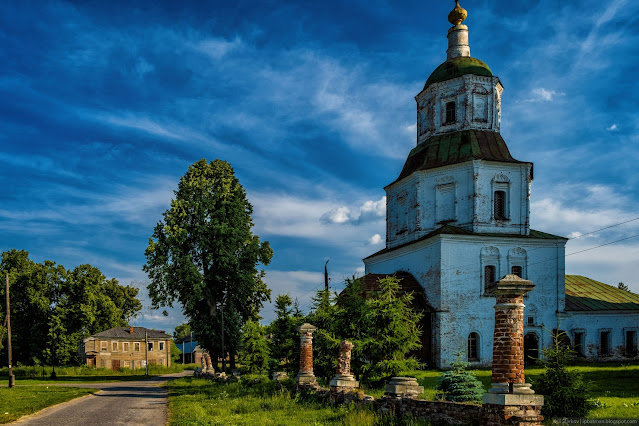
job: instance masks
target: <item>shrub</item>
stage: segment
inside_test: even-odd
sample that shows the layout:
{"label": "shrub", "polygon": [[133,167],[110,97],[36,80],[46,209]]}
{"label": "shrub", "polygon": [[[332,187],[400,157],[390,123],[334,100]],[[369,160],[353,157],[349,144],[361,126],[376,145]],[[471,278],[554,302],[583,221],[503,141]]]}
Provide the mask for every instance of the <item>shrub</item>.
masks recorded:
{"label": "shrub", "polygon": [[438,380],[437,390],[441,391],[440,396],[449,401],[460,402],[470,402],[481,403],[484,390],[482,385],[472,372],[465,370],[469,363],[461,361],[462,352],[456,352],[457,360],[451,363],[452,369],[442,373]]}

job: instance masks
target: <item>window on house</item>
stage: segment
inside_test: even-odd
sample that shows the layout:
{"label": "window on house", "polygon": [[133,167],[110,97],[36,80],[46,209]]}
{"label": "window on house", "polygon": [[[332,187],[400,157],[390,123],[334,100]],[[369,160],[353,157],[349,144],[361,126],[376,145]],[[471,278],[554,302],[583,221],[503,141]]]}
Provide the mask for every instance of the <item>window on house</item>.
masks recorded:
{"label": "window on house", "polygon": [[603,355],[610,355],[610,331],[601,331],[600,334],[600,354]]}
{"label": "window on house", "polygon": [[514,275],[519,276],[517,277],[523,278],[522,266],[512,266],[511,269],[511,274]]}
{"label": "window on house", "polygon": [[468,348],[467,357],[469,361],[478,361],[479,359],[478,346],[479,348],[479,335],[474,332],[469,334],[468,339]]}
{"label": "window on house", "polygon": [[118,342],[112,342],[112,351],[117,351],[118,349]]}
{"label": "window on house", "polygon": [[134,345],[134,350],[135,352],[139,352],[140,350],[140,344],[139,342],[135,342]]}
{"label": "window on house", "polygon": [[163,351],[164,349],[164,342],[159,342],[159,351]]}
{"label": "window on house", "polygon": [[101,344],[101,351],[107,351],[108,349],[108,343],[106,341],[102,341]]}
{"label": "window on house", "polygon": [[148,342],[148,351],[153,351],[153,342]]}
{"label": "window on house", "polygon": [[574,334],[573,349],[577,355],[578,356],[584,356],[585,351],[584,350],[584,333],[582,332],[575,332]]}
{"label": "window on house", "polygon": [[625,351],[627,357],[637,356],[637,335],[636,331],[632,330],[627,330],[626,332]]}
{"label": "window on house", "polygon": [[484,268],[484,288],[485,290],[495,282],[495,266],[493,265],[486,265]]}
{"label": "window on house", "polygon": [[129,342],[124,342],[123,345],[123,350],[124,352],[128,352],[129,350]]}
{"label": "window on house", "polygon": [[528,316],[527,319],[527,324],[530,326],[534,325],[534,316]]}
{"label": "window on house", "polygon": [[446,105],[446,117],[445,124],[449,124],[457,122],[456,121],[456,107],[455,102],[447,102]]}
{"label": "window on house", "polygon": [[503,220],[507,219],[506,214],[506,195],[505,191],[498,190],[494,192],[494,218],[497,220]]}

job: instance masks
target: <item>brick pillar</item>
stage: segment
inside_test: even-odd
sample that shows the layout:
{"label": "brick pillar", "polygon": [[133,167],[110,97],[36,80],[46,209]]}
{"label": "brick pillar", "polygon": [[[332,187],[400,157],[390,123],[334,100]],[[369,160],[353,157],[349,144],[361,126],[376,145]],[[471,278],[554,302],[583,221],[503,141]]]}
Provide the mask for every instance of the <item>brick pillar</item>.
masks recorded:
{"label": "brick pillar", "polygon": [[540,413],[543,405],[543,396],[535,395],[529,384],[525,383],[523,342],[524,336],[524,312],[523,295],[532,290],[535,286],[531,281],[525,280],[515,275],[507,275],[502,279],[486,289],[486,293],[496,297],[493,348],[492,377],[492,388],[483,396],[484,411],[485,415],[482,420],[482,424],[488,425],[524,423],[529,424],[540,424],[543,419]]}
{"label": "brick pillar", "polygon": [[358,387],[359,383],[354,378],[350,371],[351,353],[353,347],[352,343],[344,339],[340,344],[339,351],[338,364],[336,374],[330,382],[331,389],[336,391],[349,389]]}
{"label": "brick pillar", "polygon": [[313,373],[313,357],[312,334],[317,328],[307,323],[305,323],[300,328],[300,356],[299,371],[295,381],[300,385],[316,385],[316,379]]}

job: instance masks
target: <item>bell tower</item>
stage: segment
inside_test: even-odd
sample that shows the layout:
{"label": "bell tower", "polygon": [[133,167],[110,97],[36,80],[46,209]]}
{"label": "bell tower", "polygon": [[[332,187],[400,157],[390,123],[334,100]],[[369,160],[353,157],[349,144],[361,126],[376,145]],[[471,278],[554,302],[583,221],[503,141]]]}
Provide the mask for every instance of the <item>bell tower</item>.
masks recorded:
{"label": "bell tower", "polygon": [[386,187],[387,197],[387,248],[395,247],[418,239],[449,224],[471,232],[529,235],[529,189],[532,178],[532,164],[514,159],[500,133],[502,83],[483,61],[470,56],[469,35],[468,27],[463,24],[468,15],[457,0],[455,7],[449,14],[448,47],[445,61],[435,69],[427,79],[423,89],[415,98],[417,105],[417,146],[411,151],[397,180]]}

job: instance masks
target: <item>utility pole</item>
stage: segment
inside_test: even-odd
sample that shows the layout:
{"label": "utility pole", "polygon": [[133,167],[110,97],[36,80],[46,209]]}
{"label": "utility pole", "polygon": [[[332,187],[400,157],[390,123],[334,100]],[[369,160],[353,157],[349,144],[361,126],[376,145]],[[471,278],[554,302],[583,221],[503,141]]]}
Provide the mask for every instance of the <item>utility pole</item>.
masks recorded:
{"label": "utility pole", "polygon": [[224,333],[225,329],[224,328],[224,303],[222,303],[221,306],[221,326],[222,330],[221,333],[222,355],[222,372],[226,372],[226,358],[225,354]]}
{"label": "utility pole", "polygon": [[145,375],[148,376],[148,333],[149,332],[145,331]]}
{"label": "utility pole", "polygon": [[190,335],[190,355],[189,360],[190,358],[190,363],[193,363],[194,352],[193,343],[193,334],[191,330]]}
{"label": "utility pole", "polygon": [[325,291],[328,292],[329,288],[329,281],[327,269],[327,265],[330,259],[326,261],[325,266],[324,276],[325,286]]}
{"label": "utility pole", "polygon": [[9,388],[12,388],[15,384],[15,378],[12,371],[12,356],[11,337],[10,314],[10,306],[9,283],[9,276],[7,271],[6,276],[6,322],[7,326],[8,346],[8,358],[9,380]]}

